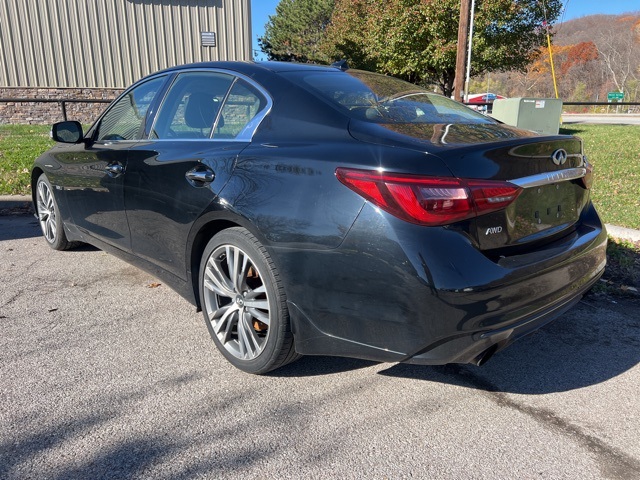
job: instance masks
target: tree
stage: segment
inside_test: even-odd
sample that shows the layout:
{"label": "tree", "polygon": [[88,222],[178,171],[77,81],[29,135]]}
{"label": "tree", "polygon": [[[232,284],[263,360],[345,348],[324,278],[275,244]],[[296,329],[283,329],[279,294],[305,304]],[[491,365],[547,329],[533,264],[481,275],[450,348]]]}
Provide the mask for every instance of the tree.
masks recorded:
{"label": "tree", "polygon": [[292,61],[307,63],[308,62],[326,62],[326,58],[320,54],[318,45],[330,20],[334,5],[334,0],[283,0],[276,6],[276,14],[269,17],[269,21],[265,26],[265,34],[259,41],[260,48],[267,56],[269,60]]}
{"label": "tree", "polygon": [[640,66],[640,18],[633,16],[624,16],[617,19],[615,24],[599,32],[596,38],[596,44],[599,55],[602,60],[608,74],[616,88],[620,92],[625,92],[629,80],[637,80],[636,75]]}
{"label": "tree", "polygon": [[[552,51],[558,88],[560,97],[566,100],[579,101],[588,101],[590,98],[584,98],[589,90],[596,85],[598,79],[593,77],[592,71],[598,66],[598,51],[595,44],[591,41],[568,45],[552,45]],[[554,92],[549,51],[543,47],[538,58],[527,67],[527,75],[519,79],[530,81],[527,87],[528,95],[544,97],[552,97]]]}
{"label": "tree", "polygon": [[[460,0],[336,0],[333,16],[322,44],[322,51],[332,59],[347,58],[352,66],[370,68],[405,79],[414,83],[436,83],[445,95],[451,96],[454,82]],[[544,21],[553,22],[562,8],[561,0],[545,0],[546,13],[542,2],[515,0],[476,0],[472,57],[472,76],[484,72],[523,69],[539,54],[539,48],[546,43]]]}

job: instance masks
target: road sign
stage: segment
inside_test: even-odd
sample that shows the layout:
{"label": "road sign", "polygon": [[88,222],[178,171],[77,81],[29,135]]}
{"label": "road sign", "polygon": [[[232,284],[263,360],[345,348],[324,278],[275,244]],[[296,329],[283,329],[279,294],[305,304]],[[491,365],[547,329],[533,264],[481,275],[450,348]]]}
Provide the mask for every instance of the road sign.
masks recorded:
{"label": "road sign", "polygon": [[617,101],[622,101],[624,98],[624,93],[622,92],[608,92],[607,97],[608,101],[610,102],[614,100]]}

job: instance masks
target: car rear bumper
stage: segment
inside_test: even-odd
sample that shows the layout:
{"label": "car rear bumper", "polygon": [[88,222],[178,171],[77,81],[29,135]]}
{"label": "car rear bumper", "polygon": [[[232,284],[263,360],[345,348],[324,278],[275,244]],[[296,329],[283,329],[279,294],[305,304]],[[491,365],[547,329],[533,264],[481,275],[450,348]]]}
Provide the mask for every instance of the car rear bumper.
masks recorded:
{"label": "car rear bumper", "polygon": [[580,301],[582,297],[597,281],[605,270],[603,268],[590,282],[574,295],[533,313],[527,317],[504,327],[491,330],[480,330],[476,332],[442,340],[436,345],[429,345],[423,352],[419,352],[401,361],[405,363],[425,365],[439,365],[449,363],[454,363],[483,365],[497,352],[505,348],[518,339],[531,333],[556,319],[569,310]]}
{"label": "car rear bumper", "polygon": [[384,361],[424,364],[467,363],[481,364],[492,354],[556,318],[573,306],[603,273],[606,260],[606,233],[594,209],[590,206],[578,228],[559,239],[533,251],[492,260],[476,248],[461,233],[445,228],[425,229],[414,225],[402,224],[372,209],[363,212],[341,246],[331,252],[277,253],[285,278],[294,278],[297,282],[286,286],[297,352],[309,355],[336,355]]}

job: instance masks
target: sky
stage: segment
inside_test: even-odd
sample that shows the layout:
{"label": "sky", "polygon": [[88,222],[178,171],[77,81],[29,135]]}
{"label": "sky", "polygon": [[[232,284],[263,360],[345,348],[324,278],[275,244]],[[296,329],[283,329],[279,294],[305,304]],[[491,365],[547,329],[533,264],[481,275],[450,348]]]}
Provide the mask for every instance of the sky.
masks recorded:
{"label": "sky", "polygon": [[[640,0],[612,0],[608,1],[598,0],[563,0],[564,10],[559,19],[564,21],[588,15],[597,14],[618,14],[636,11],[640,11]],[[254,57],[257,53],[257,59],[266,60],[265,56],[260,50],[257,39],[264,34],[264,27],[268,20],[269,15],[274,15],[279,0],[251,0],[252,30]]]}

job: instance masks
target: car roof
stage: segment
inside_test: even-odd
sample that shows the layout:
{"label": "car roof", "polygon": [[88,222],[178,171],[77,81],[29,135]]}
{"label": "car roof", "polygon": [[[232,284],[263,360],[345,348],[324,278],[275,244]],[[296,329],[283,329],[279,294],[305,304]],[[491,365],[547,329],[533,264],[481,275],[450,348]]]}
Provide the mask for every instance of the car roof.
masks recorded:
{"label": "car roof", "polygon": [[248,75],[262,71],[268,71],[274,73],[279,73],[301,71],[330,71],[341,72],[340,68],[323,65],[288,62],[266,61],[262,62],[246,61],[222,61],[218,62],[203,62],[187,64],[172,67],[153,74],[169,73],[183,70],[203,68],[214,68],[234,71]]}

